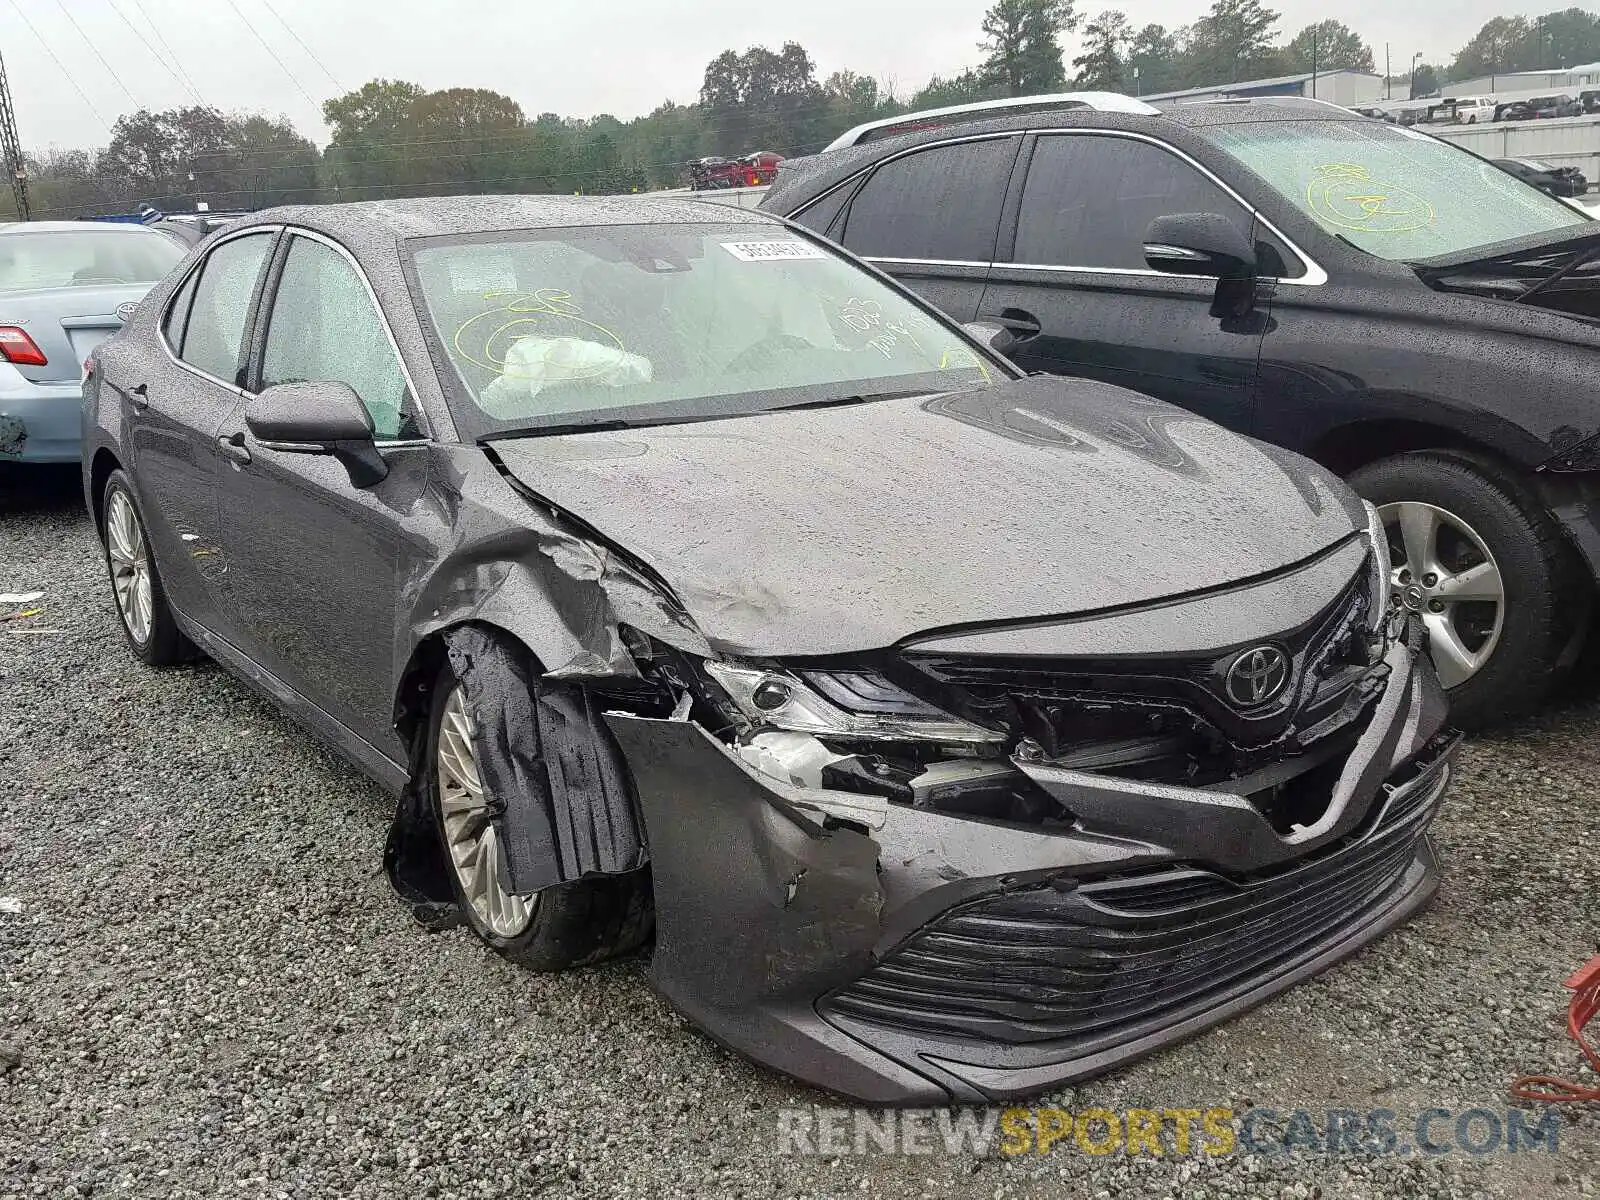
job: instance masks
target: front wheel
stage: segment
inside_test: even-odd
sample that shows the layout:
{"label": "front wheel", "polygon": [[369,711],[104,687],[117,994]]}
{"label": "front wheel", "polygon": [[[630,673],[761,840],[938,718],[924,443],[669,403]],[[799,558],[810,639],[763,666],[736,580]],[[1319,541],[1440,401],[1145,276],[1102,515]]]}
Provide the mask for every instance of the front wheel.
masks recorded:
{"label": "front wheel", "polygon": [[529,970],[551,972],[604,960],[638,948],[653,930],[653,908],[648,870],[613,876],[594,876],[550,887],[527,896],[511,892],[509,872],[491,797],[479,769],[480,737],[467,688],[446,665],[436,681],[428,744],[429,789],[439,837],[460,912],[473,932],[492,949]]}
{"label": "front wheel", "polygon": [[1354,489],[1375,505],[1389,535],[1392,563],[1391,598],[1421,619],[1428,632],[1431,658],[1450,697],[1453,723],[1467,729],[1482,728],[1528,711],[1546,695],[1556,676],[1558,664],[1581,619],[1581,600],[1567,547],[1558,528],[1540,503],[1509,478],[1491,478],[1474,463],[1444,454],[1419,453],[1383,460],[1362,468],[1349,478]]}

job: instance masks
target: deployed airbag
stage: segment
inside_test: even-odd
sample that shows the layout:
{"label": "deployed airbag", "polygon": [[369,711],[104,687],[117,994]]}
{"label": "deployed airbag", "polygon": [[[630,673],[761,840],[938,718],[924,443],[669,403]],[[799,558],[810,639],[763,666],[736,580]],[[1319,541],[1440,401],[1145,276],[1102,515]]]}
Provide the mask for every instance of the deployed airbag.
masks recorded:
{"label": "deployed airbag", "polygon": [[552,410],[549,405],[535,403],[547,389],[560,384],[594,384],[616,387],[649,382],[654,378],[651,360],[613,345],[569,337],[522,337],[510,346],[499,376],[480,392],[479,406],[496,419],[517,419]]}

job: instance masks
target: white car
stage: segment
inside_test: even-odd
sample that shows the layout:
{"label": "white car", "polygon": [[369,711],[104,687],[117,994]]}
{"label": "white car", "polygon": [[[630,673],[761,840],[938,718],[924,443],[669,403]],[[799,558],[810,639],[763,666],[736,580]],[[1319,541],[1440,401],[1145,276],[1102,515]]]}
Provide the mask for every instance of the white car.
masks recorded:
{"label": "white car", "polygon": [[1498,104],[1490,97],[1462,97],[1455,100],[1454,122],[1467,125],[1494,122]]}

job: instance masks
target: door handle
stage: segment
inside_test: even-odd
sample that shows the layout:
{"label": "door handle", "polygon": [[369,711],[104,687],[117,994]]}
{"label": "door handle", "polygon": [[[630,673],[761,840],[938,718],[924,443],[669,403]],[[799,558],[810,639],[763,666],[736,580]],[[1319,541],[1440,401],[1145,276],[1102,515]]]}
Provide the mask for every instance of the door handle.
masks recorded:
{"label": "door handle", "polygon": [[239,466],[248,465],[252,460],[251,454],[245,444],[245,435],[241,432],[237,432],[228,437],[219,436],[216,443],[223,454]]}
{"label": "door handle", "polygon": [[979,320],[995,322],[1012,333],[1018,341],[1023,341],[1039,335],[1043,329],[1041,323],[1035,315],[1024,310],[1013,308],[1005,308],[998,313],[980,315]]}
{"label": "door handle", "polygon": [[149,408],[148,387],[147,383],[141,383],[129,389],[127,396],[132,407],[141,412]]}

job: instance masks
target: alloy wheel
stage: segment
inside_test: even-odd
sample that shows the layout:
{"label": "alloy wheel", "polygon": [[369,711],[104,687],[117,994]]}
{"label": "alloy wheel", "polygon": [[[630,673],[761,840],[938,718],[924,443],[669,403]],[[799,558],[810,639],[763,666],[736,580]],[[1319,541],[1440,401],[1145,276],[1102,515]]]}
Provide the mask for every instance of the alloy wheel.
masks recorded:
{"label": "alloy wheel", "polygon": [[1434,505],[1408,501],[1380,505],[1377,510],[1389,535],[1394,566],[1391,576],[1392,597],[1407,610],[1420,616],[1430,635],[1430,650],[1441,684],[1448,689],[1462,686],[1487,664],[1496,649],[1503,629],[1506,605],[1505,585],[1498,565],[1480,535],[1463,519]]}
{"label": "alloy wheel", "polygon": [[149,643],[153,626],[153,584],[146,542],[138,515],[127,493],[117,488],[110,493],[106,509],[107,551],[114,591],[120,613],[131,638],[141,648]]}
{"label": "alloy wheel", "polygon": [[477,764],[475,746],[476,729],[466,708],[463,688],[456,683],[447,698],[439,732],[436,759],[439,804],[447,850],[461,890],[484,929],[501,938],[513,938],[522,935],[530,925],[537,908],[538,896],[517,896],[509,890],[508,871]]}

